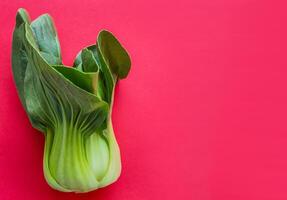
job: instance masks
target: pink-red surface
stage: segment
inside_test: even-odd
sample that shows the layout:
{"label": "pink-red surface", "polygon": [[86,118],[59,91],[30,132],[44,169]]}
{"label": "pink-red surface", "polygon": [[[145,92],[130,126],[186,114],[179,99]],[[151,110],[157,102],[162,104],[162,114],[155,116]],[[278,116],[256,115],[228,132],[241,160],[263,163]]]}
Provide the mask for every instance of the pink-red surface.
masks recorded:
{"label": "pink-red surface", "polygon": [[[0,96],[0,200],[11,200],[129,200],[272,200],[287,199],[287,49],[287,14],[285,1],[230,0],[174,0],[170,1],[132,0],[112,1],[108,0],[72,1],[0,0]],[[42,160],[44,140],[43,135],[32,128],[17,96],[11,73],[11,39],[16,11],[20,6],[26,8],[34,18],[43,13],[48,12],[53,16],[58,30],[65,64],[71,64],[78,51],[83,47],[95,42],[98,31],[103,28],[112,31],[129,51],[132,58],[132,69],[128,78],[119,83],[116,93],[113,119],[116,135],[121,148],[123,169],[120,179],[109,187],[86,194],[68,194],[55,191],[48,187],[42,174]]]}

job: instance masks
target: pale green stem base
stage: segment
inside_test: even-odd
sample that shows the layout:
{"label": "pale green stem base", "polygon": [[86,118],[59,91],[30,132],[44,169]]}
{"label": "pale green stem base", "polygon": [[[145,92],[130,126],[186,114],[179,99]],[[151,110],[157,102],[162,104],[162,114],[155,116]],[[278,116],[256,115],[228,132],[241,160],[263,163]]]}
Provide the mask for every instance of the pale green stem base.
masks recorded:
{"label": "pale green stem base", "polygon": [[111,121],[110,119],[106,128],[102,133],[94,133],[90,136],[86,136],[77,130],[72,126],[63,126],[54,130],[48,130],[46,133],[46,137],[44,155],[44,171],[45,179],[52,188],[65,192],[88,192],[108,185],[116,181],[120,174],[121,170],[121,165],[120,152],[114,133]]}

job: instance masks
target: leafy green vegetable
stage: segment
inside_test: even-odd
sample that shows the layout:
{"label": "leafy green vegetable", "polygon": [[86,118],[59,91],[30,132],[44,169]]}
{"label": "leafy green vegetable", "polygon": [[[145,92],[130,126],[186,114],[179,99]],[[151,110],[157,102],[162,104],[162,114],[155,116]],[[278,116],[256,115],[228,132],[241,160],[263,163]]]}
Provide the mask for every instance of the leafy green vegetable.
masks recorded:
{"label": "leafy green vegetable", "polygon": [[16,18],[16,23],[13,35],[12,56],[12,66],[15,82],[21,102],[26,111],[32,126],[45,134],[45,144],[43,165],[45,178],[50,186],[55,189],[66,192],[86,192],[109,185],[119,177],[121,169],[120,152],[113,130],[111,118],[115,85],[119,79],[125,78],[129,72],[131,63],[128,54],[115,37],[108,31],[101,31],[96,44],[83,49],[76,58],[73,67],[68,67],[63,65],[58,37],[51,17],[46,14],[31,22],[28,13],[23,9],[19,9]]}

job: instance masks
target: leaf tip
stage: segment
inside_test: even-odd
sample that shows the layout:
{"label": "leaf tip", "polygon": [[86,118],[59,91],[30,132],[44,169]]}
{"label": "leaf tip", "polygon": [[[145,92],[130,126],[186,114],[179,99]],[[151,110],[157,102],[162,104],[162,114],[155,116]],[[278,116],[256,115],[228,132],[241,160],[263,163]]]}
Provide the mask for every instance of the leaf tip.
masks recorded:
{"label": "leaf tip", "polygon": [[30,21],[30,17],[27,11],[23,8],[19,8],[17,11],[16,20],[16,27],[19,27],[21,24],[26,22],[27,23],[31,22]]}
{"label": "leaf tip", "polygon": [[124,48],[116,37],[111,32],[104,29],[99,32],[99,34],[97,40],[100,50],[109,66],[113,72],[117,75],[119,79],[122,79],[126,78],[129,73],[131,66],[131,60],[129,55],[125,48]]}

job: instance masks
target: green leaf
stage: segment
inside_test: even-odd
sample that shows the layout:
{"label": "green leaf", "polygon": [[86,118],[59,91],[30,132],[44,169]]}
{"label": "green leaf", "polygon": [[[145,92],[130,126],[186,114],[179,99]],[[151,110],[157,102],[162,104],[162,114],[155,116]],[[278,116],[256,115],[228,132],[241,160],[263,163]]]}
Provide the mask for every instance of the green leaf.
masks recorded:
{"label": "green leaf", "polygon": [[105,30],[104,30],[100,32],[100,33],[97,40],[99,49],[105,61],[113,73],[120,79],[126,78],[130,70],[131,62],[130,58],[127,52],[113,35],[109,32]]}
{"label": "green leaf", "polygon": [[[81,123],[91,123],[85,120],[85,118],[92,114],[99,117],[95,119],[97,123],[89,124],[95,128],[99,127],[105,118],[105,114],[108,112],[108,108],[107,104],[91,93],[78,87],[68,79],[63,78],[63,76],[46,62],[42,57],[33,44],[33,39],[34,40],[32,32],[29,26],[25,23],[25,35],[23,36],[28,60],[28,66],[26,72],[24,83],[25,98],[27,110],[34,123],[36,123],[36,129],[38,124],[43,125],[46,127],[51,127],[63,120],[72,122],[75,120],[82,120]],[[74,73],[70,75],[71,79],[75,78],[75,76],[79,74]],[[96,114],[101,112],[101,115]]]}
{"label": "green leaf", "polygon": [[24,82],[25,74],[27,66],[27,58],[25,52],[25,48],[23,43],[22,36],[24,31],[23,27],[23,23],[28,23],[30,22],[30,18],[26,10],[22,9],[19,9],[16,16],[16,22],[15,29],[13,34],[12,51],[12,67],[14,79],[20,99],[23,106],[26,110],[26,107],[24,95]]}
{"label": "green leaf", "polygon": [[61,54],[59,42],[56,30],[54,26],[54,23],[52,19],[48,14],[43,14],[45,15],[42,15],[36,19],[31,23],[31,27],[36,41],[38,49],[41,53],[41,55],[45,58],[48,63],[54,65],[58,65],[62,64],[61,58]]}
{"label": "green leaf", "polygon": [[91,51],[87,49],[83,49],[81,55],[82,65],[83,71],[88,72],[98,72],[99,68],[94,57],[92,52]]}
{"label": "green leaf", "polygon": [[[98,78],[97,93],[100,98],[107,102],[111,105],[112,103],[112,99],[114,87],[116,83],[116,81],[113,77],[112,73],[105,62],[96,45],[93,45],[86,48],[79,52],[74,62],[74,67],[84,72],[97,71],[99,72]],[[94,63],[87,67],[88,63]]]}
{"label": "green leaf", "polygon": [[[25,23],[30,24],[30,18],[26,10],[22,8],[18,10],[16,17],[16,22],[15,29],[13,34],[12,51],[12,67],[14,78],[20,99],[25,109],[26,107],[24,97],[24,77],[26,72],[27,64],[27,58],[25,52],[25,48],[23,44],[23,37],[22,39],[24,28],[20,27]],[[54,27],[53,21],[49,15],[46,14],[39,17],[31,23],[31,27],[33,28],[33,32],[36,41],[33,41],[34,45],[41,49],[41,53],[44,58],[51,64],[61,64],[61,56],[59,43],[56,31]]]}
{"label": "green leaf", "polygon": [[98,72],[92,72],[88,73],[80,71],[78,69],[65,66],[61,65],[56,65],[54,66],[53,66],[56,70],[68,79],[74,84],[79,87],[91,93],[94,93],[95,95],[98,85]]}

